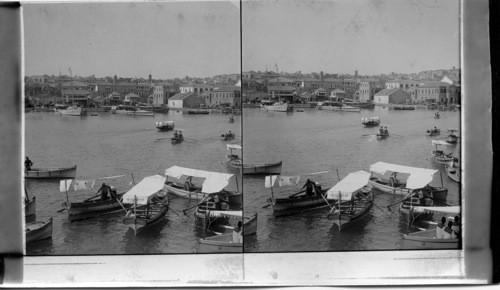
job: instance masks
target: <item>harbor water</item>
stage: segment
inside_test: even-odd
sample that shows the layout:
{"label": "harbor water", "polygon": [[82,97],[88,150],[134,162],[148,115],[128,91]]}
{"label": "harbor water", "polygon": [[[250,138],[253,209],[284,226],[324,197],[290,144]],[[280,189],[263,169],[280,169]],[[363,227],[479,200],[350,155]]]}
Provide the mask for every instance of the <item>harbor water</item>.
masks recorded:
{"label": "harbor water", "polygon": [[[431,139],[444,139],[447,128],[459,128],[460,112],[442,111],[440,119],[434,119],[434,110],[397,111],[377,107],[360,113],[306,109],[302,112],[269,112],[256,108],[243,108],[242,120],[235,115],[235,123],[228,123],[229,115],[220,114],[202,115],[188,115],[175,111],[150,117],[135,117],[103,113],[79,117],[58,115],[52,112],[34,112],[25,114],[25,152],[34,162],[33,167],[53,167],[77,165],[77,179],[87,180],[96,179],[95,189],[91,191],[68,191],[69,202],[81,201],[94,195],[102,182],[112,185],[121,193],[145,177],[156,174],[164,175],[165,169],[175,165],[189,168],[237,174],[225,164],[226,144],[239,142],[243,132],[243,155],[245,163],[283,161],[282,175],[301,175],[300,183],[294,187],[273,188],[275,197],[285,197],[300,190],[307,178],[319,182],[324,189],[332,186],[351,172],[369,169],[370,165],[380,161],[404,165],[441,170],[442,174],[436,174],[431,185],[448,188],[448,204],[460,205],[459,184],[448,178],[443,166],[433,161],[431,151],[435,149],[431,143]],[[195,253],[199,247],[198,240],[206,235],[202,223],[196,221],[192,209],[183,214],[183,210],[193,206],[197,202],[171,196],[170,209],[164,221],[137,235],[122,223],[124,210],[81,221],[70,222],[61,204],[66,201],[66,194],[59,191],[59,181],[25,179],[27,192],[37,200],[36,220],[54,219],[52,239],[28,244],[27,255],[155,254],[160,253]],[[244,252],[339,251],[374,250],[394,250],[399,248],[403,235],[410,230],[407,222],[398,211],[399,205],[387,206],[401,200],[400,196],[376,192],[374,204],[367,216],[339,231],[326,217],[328,209],[316,210],[290,216],[274,218],[267,201],[271,196],[270,190],[264,187],[264,176],[239,176],[230,180],[228,190],[244,190],[244,215],[249,216],[258,213],[257,234],[244,238]],[[184,129],[185,142],[174,145],[169,142],[173,132],[157,132],[154,122],[173,120],[177,128]],[[366,128],[361,125],[361,117],[380,116],[381,123],[389,125],[390,137],[377,141],[376,134],[379,127]],[[237,138],[231,141],[221,141],[220,134],[230,131],[236,132]],[[441,130],[442,134],[433,138],[424,133],[435,126]],[[460,149],[458,145],[443,149],[459,157]],[[105,180],[97,178],[126,175],[120,178]],[[418,224],[419,228],[430,225]]]}
{"label": "harbor water", "polygon": [[[245,163],[283,161],[282,175],[301,175],[298,186],[273,188],[275,198],[288,196],[299,191],[308,178],[321,184],[323,189],[332,187],[349,173],[361,170],[369,171],[369,166],[379,161],[409,166],[436,169],[442,174],[435,174],[431,186],[441,186],[441,176],[444,187],[448,189],[447,204],[460,205],[459,185],[447,177],[444,166],[433,162],[431,151],[436,148],[431,144],[431,139],[444,139],[448,128],[460,128],[460,112],[442,111],[440,119],[434,119],[434,110],[397,111],[377,106],[375,109],[358,112],[340,112],[306,109],[302,112],[269,112],[259,109],[245,108],[243,112],[244,156]],[[264,187],[264,177],[244,176],[244,202],[245,214],[249,216],[258,212],[258,226],[257,235],[245,238],[244,244],[245,252],[335,251],[374,250],[395,250],[401,246],[402,236],[409,231],[407,220],[399,213],[399,203],[389,208],[390,204],[396,203],[402,197],[375,191],[374,205],[364,218],[349,225],[340,232],[334,224],[326,218],[329,209],[314,210],[296,215],[274,218],[268,200],[271,196],[271,190]],[[361,118],[379,116],[382,124],[389,126],[390,135],[387,139],[377,140],[376,135],[379,127],[366,128],[361,123]],[[430,137],[426,135],[426,130],[435,126],[441,130],[441,135]],[[460,157],[459,146],[453,146],[449,148],[441,148],[446,152],[454,152],[454,156]],[[329,173],[306,175],[325,171]],[[420,228],[429,224],[419,224]]]}
{"label": "harbor water", "polygon": [[[68,191],[69,202],[76,202],[94,196],[103,181],[115,187],[118,192],[124,192],[144,177],[157,174],[164,175],[166,169],[174,165],[203,170],[233,173],[224,163],[227,152],[225,141],[221,141],[220,135],[230,130],[236,133],[237,138],[241,138],[239,116],[235,116],[235,123],[228,123],[229,115],[222,114],[204,115],[188,115],[172,110],[167,114],[157,114],[153,117],[138,117],[101,113],[96,116],[62,116],[53,112],[34,112],[25,114],[25,152],[34,163],[33,167],[59,167],[77,165],[76,179],[86,180],[121,175],[126,175],[120,178],[105,180],[97,180],[93,191]],[[183,214],[183,210],[196,205],[196,201],[171,196],[170,209],[164,221],[135,236],[133,230],[124,225],[122,220],[125,215],[123,210],[95,218],[79,221],[69,222],[66,211],[57,212],[63,208],[62,203],[66,201],[66,194],[59,191],[59,181],[25,179],[28,195],[36,197],[36,220],[42,221],[53,217],[53,238],[37,242],[27,245],[27,255],[145,254],[164,253],[192,253],[198,251],[198,238],[203,238],[205,234],[202,223],[196,221],[192,209]],[[170,140],[174,131],[158,132],[154,122],[174,120],[176,128],[184,129],[184,143],[172,145]],[[233,177],[229,183],[228,190],[241,190],[241,184],[236,187],[236,180],[241,183],[241,179]]]}

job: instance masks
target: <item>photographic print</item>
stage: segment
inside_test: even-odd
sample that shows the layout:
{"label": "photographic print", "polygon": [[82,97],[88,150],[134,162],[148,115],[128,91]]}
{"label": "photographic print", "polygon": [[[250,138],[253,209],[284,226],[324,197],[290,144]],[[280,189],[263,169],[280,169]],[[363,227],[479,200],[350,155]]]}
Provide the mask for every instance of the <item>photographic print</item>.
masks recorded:
{"label": "photographic print", "polygon": [[[345,251],[417,249],[460,249],[460,98],[460,56],[459,1],[249,1],[242,4],[244,154],[245,163],[258,162],[265,163],[265,171],[244,173],[245,212],[259,214],[257,235],[245,239],[245,252]],[[261,173],[258,177],[249,173]]]}
{"label": "photographic print", "polygon": [[161,2],[137,3],[31,3],[23,5],[25,51],[25,172],[26,255],[159,254],[166,253],[242,252],[242,196],[239,172],[225,165],[226,144],[241,143],[239,9],[230,2],[172,3]]}

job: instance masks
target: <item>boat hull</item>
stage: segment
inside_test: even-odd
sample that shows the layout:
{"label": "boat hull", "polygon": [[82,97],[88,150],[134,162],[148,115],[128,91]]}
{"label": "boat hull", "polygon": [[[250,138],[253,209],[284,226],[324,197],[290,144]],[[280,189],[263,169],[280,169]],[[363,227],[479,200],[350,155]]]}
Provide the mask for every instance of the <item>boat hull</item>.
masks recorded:
{"label": "boat hull", "polygon": [[270,201],[272,202],[273,212],[274,216],[282,216],[300,212],[304,210],[325,205],[327,205],[327,203],[323,197],[317,195],[311,196],[303,196],[305,195],[295,198],[294,197],[290,198],[280,198]]}
{"label": "boat hull", "polygon": [[389,134],[382,134],[378,133],[377,135],[377,139],[385,139],[389,137]]}
{"label": "boat hull", "polygon": [[232,168],[240,170],[243,175],[249,175],[272,174],[279,174],[281,173],[282,165],[282,161],[277,162],[273,163],[251,164],[243,164],[239,162],[235,162],[231,160],[229,160],[227,164]]}
{"label": "boat hull", "polygon": [[143,231],[154,224],[155,224],[162,220],[168,211],[169,207],[167,204],[163,204],[159,212],[155,214],[148,218],[139,216],[137,217],[131,216],[127,216],[123,219],[123,223],[126,225],[130,228],[134,230],[134,234],[136,235]]}
{"label": "boat hull", "polygon": [[69,109],[61,109],[57,111],[62,115],[73,116],[80,116],[85,112],[80,108],[73,109],[67,108]]}
{"label": "boat hull", "polygon": [[183,142],[184,139],[182,138],[177,138],[173,137],[175,138],[171,138],[171,143],[174,144],[178,144],[182,142]]}
{"label": "boat hull", "polygon": [[453,166],[446,165],[445,168],[446,171],[449,178],[456,182],[460,182],[461,176],[460,178],[460,173],[459,169]]}
{"label": "boat hull", "polygon": [[25,217],[30,217],[35,215],[36,213],[36,198],[34,197],[27,203],[25,203],[24,209],[25,213]]}
{"label": "boat hull", "polygon": [[284,103],[286,104],[282,104],[276,105],[278,104],[272,105],[265,105],[264,107],[267,111],[284,112],[288,112],[289,108],[288,103]]}
{"label": "boat hull", "polygon": [[333,221],[333,224],[337,225],[339,232],[348,225],[356,221],[360,220],[369,212],[373,205],[374,196],[372,192],[370,191],[364,200],[359,200],[356,202],[362,202],[362,207],[354,211],[350,211],[347,209],[349,206],[349,202],[344,203],[340,205],[340,212],[332,213],[328,214],[327,219]]}
{"label": "boat hull", "polygon": [[[92,201],[71,203],[68,207],[66,203],[63,203],[67,210],[69,220],[72,221],[89,218],[90,217],[117,209],[121,207],[120,203],[114,199],[109,199],[104,201],[100,200],[96,200]],[[119,194],[119,199],[121,196]],[[124,207],[129,207],[128,205]]]}
{"label": "boat hull", "polygon": [[228,233],[230,234],[225,234],[216,236],[208,237],[204,239],[199,239],[199,251],[197,252],[204,253],[212,253],[216,252],[225,253],[243,253],[243,243],[232,243],[232,233]]}
{"label": "boat hull", "polygon": [[433,160],[437,163],[446,165],[451,163],[452,161],[453,163],[453,156],[449,156],[436,154],[436,150],[432,151],[433,156]]}
{"label": "boat hull", "polygon": [[73,179],[76,177],[76,173],[77,165],[69,167],[51,168],[32,168],[28,171],[24,171],[25,175],[25,178],[34,179],[67,179],[65,178]]}
{"label": "boat hull", "polygon": [[173,182],[166,182],[165,185],[165,189],[170,193],[177,196],[189,199],[192,199],[201,200],[205,198],[208,195],[199,191],[188,191],[175,186]]}
{"label": "boat hull", "polygon": [[242,235],[245,236],[256,234],[257,230],[257,219],[258,215],[256,212],[253,216],[245,220],[243,224],[242,231]]}
{"label": "boat hull", "polygon": [[371,187],[383,192],[398,195],[405,195],[409,194],[411,190],[404,188],[398,187],[394,187],[388,184],[383,184],[379,182],[376,181],[379,180],[375,178],[371,178],[368,182],[368,183]]}
{"label": "boat hull", "polygon": [[151,111],[139,110],[135,111],[123,110],[116,110],[112,113],[123,115],[136,116],[154,116],[155,113]]}
{"label": "boat hull", "polygon": [[435,238],[435,229],[430,230],[426,230],[419,232],[411,233],[403,236],[403,241],[401,249],[459,249],[459,239],[439,239]]}
{"label": "boat hull", "polygon": [[28,243],[42,240],[51,238],[52,237],[53,225],[52,226],[53,219],[51,218],[47,221],[43,222],[39,221],[26,224],[25,230],[26,238],[26,243]]}

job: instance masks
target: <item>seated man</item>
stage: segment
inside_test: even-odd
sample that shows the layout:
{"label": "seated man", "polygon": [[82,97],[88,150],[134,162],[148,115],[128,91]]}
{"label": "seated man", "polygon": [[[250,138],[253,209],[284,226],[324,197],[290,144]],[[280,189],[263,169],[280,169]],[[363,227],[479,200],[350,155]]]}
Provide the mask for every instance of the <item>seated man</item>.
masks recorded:
{"label": "seated man", "polygon": [[103,183],[100,189],[99,189],[97,193],[101,192],[101,200],[103,201],[108,200],[108,194],[111,188],[107,185],[104,183]]}

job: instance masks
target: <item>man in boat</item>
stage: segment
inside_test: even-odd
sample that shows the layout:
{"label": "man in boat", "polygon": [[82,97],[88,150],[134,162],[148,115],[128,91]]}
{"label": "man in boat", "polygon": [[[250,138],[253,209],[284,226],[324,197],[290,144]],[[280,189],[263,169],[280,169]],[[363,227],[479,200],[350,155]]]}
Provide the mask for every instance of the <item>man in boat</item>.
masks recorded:
{"label": "man in boat", "polygon": [[233,243],[241,243],[242,237],[242,221],[238,221],[238,225],[237,227],[233,229]]}
{"label": "man in boat", "polygon": [[146,205],[146,216],[149,216],[150,209],[151,205],[153,205],[163,201],[163,196],[161,196],[160,197],[159,192],[156,193],[148,197]]}
{"label": "man in boat", "polygon": [[178,137],[179,139],[183,139],[183,136],[181,131],[179,131]]}
{"label": "man in boat", "polygon": [[433,132],[433,133],[437,133],[438,131],[437,127],[434,127]]}
{"label": "man in boat", "polygon": [[228,137],[232,137],[232,133],[233,134],[230,130],[229,133],[227,135]]}
{"label": "man in boat", "polygon": [[443,239],[454,239],[455,237],[454,233],[452,229],[452,225],[453,225],[452,221],[449,221],[447,225],[444,229],[443,234]]}
{"label": "man in boat", "polygon": [[301,189],[307,188],[306,189],[306,196],[312,196],[313,194],[313,192],[314,182],[313,182],[309,179],[307,179],[306,183],[304,185]]}
{"label": "man in boat", "polygon": [[174,138],[178,138],[178,132],[177,129],[174,133]]}
{"label": "man in boat", "polygon": [[456,216],[454,217],[454,221],[451,228],[456,237],[459,237],[460,235],[460,225],[459,218],[460,217]]}
{"label": "man in boat", "polygon": [[26,172],[27,171],[30,171],[31,169],[31,165],[32,167],[33,163],[28,157],[27,155],[24,163]]}
{"label": "man in boat", "polygon": [[443,239],[443,233],[446,226],[446,217],[442,217],[441,222],[441,223],[437,225],[436,230],[436,238],[439,239]]}
{"label": "man in boat", "polygon": [[192,179],[194,177],[190,176],[186,179],[185,184],[185,190],[187,191],[191,191],[191,189],[194,189],[194,184],[193,186]]}
{"label": "man in boat", "polygon": [[318,196],[322,194],[322,190],[321,186],[319,182],[315,182],[314,184],[314,188],[316,193],[317,196],[318,194]]}
{"label": "man in boat", "polygon": [[104,183],[103,183],[101,187],[98,191],[97,193],[99,194],[100,191],[101,195],[101,200],[103,201],[108,199],[108,194],[111,190],[110,186],[109,186]]}

